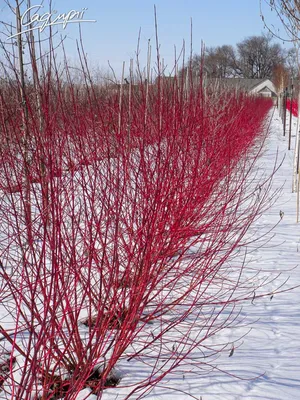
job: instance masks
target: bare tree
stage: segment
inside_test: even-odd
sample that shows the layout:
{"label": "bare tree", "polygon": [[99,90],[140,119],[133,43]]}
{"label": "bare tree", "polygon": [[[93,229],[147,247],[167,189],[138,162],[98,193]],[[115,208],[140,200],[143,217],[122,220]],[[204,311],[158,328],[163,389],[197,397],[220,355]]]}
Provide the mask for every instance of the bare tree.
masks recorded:
{"label": "bare tree", "polygon": [[284,64],[284,55],[282,47],[276,43],[271,43],[272,39],[271,35],[264,35],[260,36],[253,36],[248,38],[237,44],[238,54],[240,66],[244,78],[271,78],[274,68],[278,65]]}
{"label": "bare tree", "polygon": [[280,64],[278,64],[274,69],[272,79],[274,84],[276,88],[278,93],[280,93],[288,86],[289,78],[289,73],[287,69],[284,65]]}
{"label": "bare tree", "polygon": [[[206,49],[203,57],[197,54],[193,55],[192,62],[191,61],[193,75],[197,77],[201,66],[203,63],[203,70],[208,78],[230,78],[234,77],[249,78],[272,78],[274,68],[278,65],[285,65],[286,54],[280,44],[276,43],[272,43],[272,36],[270,35],[253,36],[247,38],[238,44],[236,49],[230,45],[225,45],[214,47],[210,47]],[[293,60],[291,51],[288,60],[292,67]]]}
{"label": "bare tree", "polygon": [[286,53],[285,61],[285,65],[286,67],[290,78],[296,78],[298,73],[298,69],[297,54],[295,47],[291,47],[293,48],[288,49]]}
{"label": "bare tree", "polygon": [[[265,25],[265,26],[272,35],[282,40],[294,43],[300,41],[300,4],[299,0],[260,0],[261,17]],[[274,25],[269,25],[264,16],[264,5],[267,5],[273,11],[276,13],[281,22],[285,32],[285,36],[278,30],[275,31]]]}
{"label": "bare tree", "polygon": [[224,46],[211,47],[206,50],[206,54],[204,66],[205,71],[208,76],[215,78],[226,78],[235,76],[237,71],[236,72],[237,67],[236,56],[233,46],[227,45],[222,45]]}

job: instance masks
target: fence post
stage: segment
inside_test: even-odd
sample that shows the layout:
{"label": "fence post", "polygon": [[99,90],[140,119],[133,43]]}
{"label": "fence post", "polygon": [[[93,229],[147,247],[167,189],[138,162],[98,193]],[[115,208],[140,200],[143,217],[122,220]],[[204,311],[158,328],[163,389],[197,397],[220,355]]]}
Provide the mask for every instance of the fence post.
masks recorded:
{"label": "fence post", "polygon": [[287,100],[286,102],[287,98],[287,88],[285,88],[283,100],[283,105],[284,109],[283,110],[283,136],[285,136],[286,130],[286,106]]}
{"label": "fence post", "polygon": [[293,98],[293,84],[291,84],[290,97],[290,110],[289,127],[289,133],[288,150],[292,149],[291,148],[291,134],[292,118],[292,114]]}

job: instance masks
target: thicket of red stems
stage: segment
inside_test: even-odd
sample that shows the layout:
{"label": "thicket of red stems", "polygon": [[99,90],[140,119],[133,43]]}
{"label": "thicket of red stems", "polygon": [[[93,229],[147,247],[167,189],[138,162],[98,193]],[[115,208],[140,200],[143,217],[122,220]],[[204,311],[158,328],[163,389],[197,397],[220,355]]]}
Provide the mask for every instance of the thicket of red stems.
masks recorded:
{"label": "thicket of red stems", "polygon": [[[9,368],[1,382],[2,396],[12,399],[74,399],[85,386],[100,397],[103,390],[113,385],[114,370],[122,360],[144,362],[151,373],[143,379],[132,378],[132,394],[146,392],[186,359],[194,349],[200,349],[204,357],[193,362],[200,368],[223,349],[206,346],[210,338],[236,321],[235,307],[241,299],[251,298],[260,285],[242,279],[244,264],[237,270],[230,269],[230,258],[240,245],[249,226],[267,204],[268,180],[265,188],[250,188],[248,178],[259,152],[252,147],[263,140],[263,122],[271,106],[271,101],[225,91],[217,93],[198,85],[185,90],[181,79],[166,84],[163,78],[154,86],[143,83],[98,91],[90,84],[83,84],[79,90],[70,82],[52,79],[39,82],[40,111],[37,106],[34,89],[27,87],[26,100],[28,115],[25,127],[22,118],[22,107],[17,96],[18,84],[11,81],[1,92],[1,125],[0,214],[2,230],[0,240],[0,297],[3,319],[0,326],[0,350],[10,354]],[[28,188],[30,193],[30,220],[26,214]],[[93,379],[96,366],[99,370],[97,381]]]}
{"label": "thicket of red stems", "polygon": [[298,116],[298,103],[296,99],[292,99],[292,101],[289,99],[287,99],[286,102],[286,107],[288,111],[292,111],[292,115],[296,117]]}

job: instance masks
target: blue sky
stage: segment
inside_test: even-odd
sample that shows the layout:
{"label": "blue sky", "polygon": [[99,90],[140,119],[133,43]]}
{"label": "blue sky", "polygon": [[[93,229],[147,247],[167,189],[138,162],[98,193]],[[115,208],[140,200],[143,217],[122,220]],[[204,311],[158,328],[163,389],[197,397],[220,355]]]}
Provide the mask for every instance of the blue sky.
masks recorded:
{"label": "blue sky", "polygon": [[[144,0],[52,0],[53,8],[60,13],[66,13],[72,9],[81,11],[83,7],[87,7],[84,16],[88,19],[96,19],[95,23],[81,23],[85,48],[89,60],[93,66],[97,66],[104,71],[108,69],[108,59],[118,75],[121,71],[123,60],[128,68],[130,58],[135,58],[139,30],[141,27],[141,64],[145,64],[148,39],[155,47],[154,10],[154,3],[157,9],[159,37],[161,53],[165,63],[171,67],[174,63],[174,45],[179,52],[185,39],[188,50],[190,46],[190,18],[193,20],[193,51],[199,54],[202,39],[206,46],[214,46],[226,44],[234,45],[248,36],[261,34],[264,30],[260,15],[259,0],[158,0],[154,1]],[[65,29],[59,28],[59,32],[67,36],[65,43],[66,52],[70,60],[75,63],[78,58],[76,52],[76,41],[79,37],[78,24],[69,24]],[[265,8],[266,18],[269,23],[279,27],[280,24],[271,11]],[[12,16],[2,0],[0,0],[2,19],[12,20]],[[45,0],[43,11],[49,11]],[[38,0],[36,2],[32,1],[32,5],[42,3]]]}

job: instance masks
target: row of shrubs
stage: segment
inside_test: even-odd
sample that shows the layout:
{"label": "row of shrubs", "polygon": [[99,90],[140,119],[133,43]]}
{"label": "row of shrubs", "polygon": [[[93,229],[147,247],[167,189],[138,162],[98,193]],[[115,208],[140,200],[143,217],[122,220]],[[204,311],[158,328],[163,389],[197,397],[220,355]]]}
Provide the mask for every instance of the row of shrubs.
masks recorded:
{"label": "row of shrubs", "polygon": [[[252,298],[261,283],[243,279],[244,264],[230,272],[230,260],[242,244],[248,228],[268,204],[269,179],[258,188],[248,180],[265,138],[264,123],[272,101],[223,90],[218,92],[201,84],[185,86],[185,77],[178,77],[167,83],[160,77],[153,86],[142,80],[136,85],[107,87],[101,91],[90,81],[82,84],[80,90],[70,80],[63,85],[55,71],[50,79],[41,79],[37,90],[27,86],[25,102],[19,99],[19,83],[10,80],[1,92],[0,125],[0,217],[1,221],[0,254],[0,397],[10,399],[74,399],[85,388],[88,394],[100,395],[106,388],[128,386],[128,396],[140,396],[183,363],[194,363],[189,356],[192,351],[201,351],[202,357],[194,361],[198,366],[228,347],[223,345],[212,349],[206,344],[236,319],[235,306],[242,299]],[[124,361],[144,363],[150,372],[146,378],[122,378],[117,369]]]}

